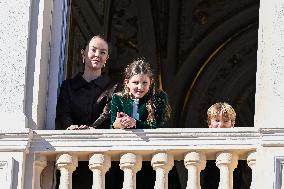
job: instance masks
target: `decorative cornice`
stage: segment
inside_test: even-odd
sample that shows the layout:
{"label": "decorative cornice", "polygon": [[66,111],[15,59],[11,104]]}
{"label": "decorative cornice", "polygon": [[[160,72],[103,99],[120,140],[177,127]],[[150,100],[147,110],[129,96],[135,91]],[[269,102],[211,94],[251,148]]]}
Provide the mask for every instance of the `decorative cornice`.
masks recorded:
{"label": "decorative cornice", "polygon": [[262,128],[258,130],[261,134],[261,146],[266,147],[284,147],[284,129],[280,128]]}
{"label": "decorative cornice", "polygon": [[33,133],[31,129],[1,129],[0,132],[0,152],[22,152],[29,153],[30,142],[31,142],[33,135]]}

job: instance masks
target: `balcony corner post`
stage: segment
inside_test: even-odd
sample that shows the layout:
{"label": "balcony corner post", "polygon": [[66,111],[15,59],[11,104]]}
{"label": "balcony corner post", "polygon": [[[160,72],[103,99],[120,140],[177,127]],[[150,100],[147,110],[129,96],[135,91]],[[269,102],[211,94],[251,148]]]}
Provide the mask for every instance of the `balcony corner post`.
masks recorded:
{"label": "balcony corner post", "polygon": [[33,168],[33,176],[32,180],[33,178],[32,187],[34,189],[41,189],[41,174],[43,170],[47,165],[47,163],[46,156],[41,155],[37,154],[35,154]]}

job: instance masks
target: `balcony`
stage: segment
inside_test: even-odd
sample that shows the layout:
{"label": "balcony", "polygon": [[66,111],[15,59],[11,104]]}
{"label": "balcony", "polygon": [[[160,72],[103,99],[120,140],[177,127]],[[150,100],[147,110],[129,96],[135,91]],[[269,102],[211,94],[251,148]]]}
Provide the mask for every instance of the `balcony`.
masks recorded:
{"label": "balcony", "polygon": [[[219,189],[233,189],[233,171],[237,166],[238,160],[246,160],[252,171],[252,177],[251,188],[263,188],[258,182],[257,175],[266,175],[260,171],[266,167],[261,163],[258,168],[256,162],[266,162],[270,167],[273,166],[274,173],[267,178],[275,187],[280,189],[282,187],[282,165],[283,159],[281,154],[283,150],[284,138],[284,129],[267,129],[245,128],[215,129],[181,128],[165,128],[167,129],[143,130],[91,130],[75,131],[41,130],[9,131],[1,132],[1,141],[6,141],[6,143],[1,142],[0,151],[21,151],[28,156],[23,162],[26,167],[26,175],[31,174],[33,178],[30,184],[33,189],[48,188],[42,183],[41,173],[49,162],[55,162],[56,167],[61,173],[59,189],[70,189],[72,184],[72,172],[77,169],[78,161],[89,161],[89,167],[93,174],[93,188],[104,189],[105,174],[109,169],[111,165],[111,161],[120,161],[120,168],[124,173],[123,189],[134,189],[136,182],[135,176],[137,172],[143,168],[141,162],[144,161],[151,161],[152,168],[156,173],[155,189],[164,189],[168,188],[168,173],[172,168],[175,160],[183,160],[185,168],[188,174],[187,189],[200,189],[200,173],[205,167],[207,160],[215,160],[216,165],[219,169],[220,173]],[[26,189],[30,183],[25,183]]]}

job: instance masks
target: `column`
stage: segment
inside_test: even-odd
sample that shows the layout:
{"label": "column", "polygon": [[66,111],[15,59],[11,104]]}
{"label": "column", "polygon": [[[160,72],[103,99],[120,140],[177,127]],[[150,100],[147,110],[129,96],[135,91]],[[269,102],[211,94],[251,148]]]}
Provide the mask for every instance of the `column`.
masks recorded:
{"label": "column", "polygon": [[284,63],[284,23],[284,0],[260,0],[259,19],[258,42],[257,63],[256,84],[255,107],[255,127],[262,128],[283,128],[284,118],[284,108]]}
{"label": "column", "polygon": [[168,187],[168,173],[172,168],[174,164],[174,159],[172,155],[162,152],[163,153],[158,153],[153,156],[152,159],[151,164],[153,168],[156,172],[156,178],[155,185],[154,189],[167,189]]}
{"label": "column", "polygon": [[104,154],[92,154],[89,158],[89,167],[90,169],[93,173],[93,184],[92,189],[105,189],[105,174],[109,169],[111,166],[111,160],[109,156]]}
{"label": "column", "polygon": [[123,189],[136,189],[136,174],[140,169],[141,171],[142,163],[142,157],[139,155],[138,155],[131,153],[125,153],[127,154],[123,154],[120,158],[120,169],[124,171],[124,178],[123,185]]}
{"label": "column", "polygon": [[190,152],[186,154],[184,160],[184,164],[186,168],[188,171],[188,178],[187,185],[186,189],[201,189],[200,182],[200,173],[206,166],[206,158],[204,154],[199,152]]}
{"label": "column", "polygon": [[232,153],[228,152],[220,152],[222,153],[218,153],[216,157],[216,165],[220,170],[220,180],[218,189],[233,189],[233,172],[236,167],[237,167],[238,161],[238,156]]}
{"label": "column", "polygon": [[68,154],[59,154],[56,158],[56,163],[57,169],[59,169],[61,174],[60,178],[60,182],[59,189],[72,189],[72,174],[74,170],[75,172],[77,165],[78,167],[78,160],[77,156]]}
{"label": "column", "polygon": [[256,152],[252,152],[248,154],[247,159],[247,163],[250,168],[251,168],[252,172],[252,179],[250,189],[256,189]]}
{"label": "column", "polygon": [[36,154],[35,155],[33,166],[33,178],[32,178],[33,180],[32,185],[33,183],[32,188],[35,189],[41,189],[41,174],[43,170],[47,165],[47,161],[45,156]]}

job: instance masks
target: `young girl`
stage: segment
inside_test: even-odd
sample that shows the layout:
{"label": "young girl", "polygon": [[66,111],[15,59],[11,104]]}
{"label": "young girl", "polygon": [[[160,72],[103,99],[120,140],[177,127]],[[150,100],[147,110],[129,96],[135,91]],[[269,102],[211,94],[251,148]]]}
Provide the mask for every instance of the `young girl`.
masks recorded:
{"label": "young girl", "polygon": [[116,93],[112,96],[111,105],[111,127],[120,129],[127,128],[148,129],[162,127],[165,122],[167,121],[170,116],[170,107],[168,103],[168,99],[166,93],[159,89],[155,88],[153,74],[151,70],[150,65],[142,59],[138,59],[126,67],[124,75],[124,89],[121,93]]}

